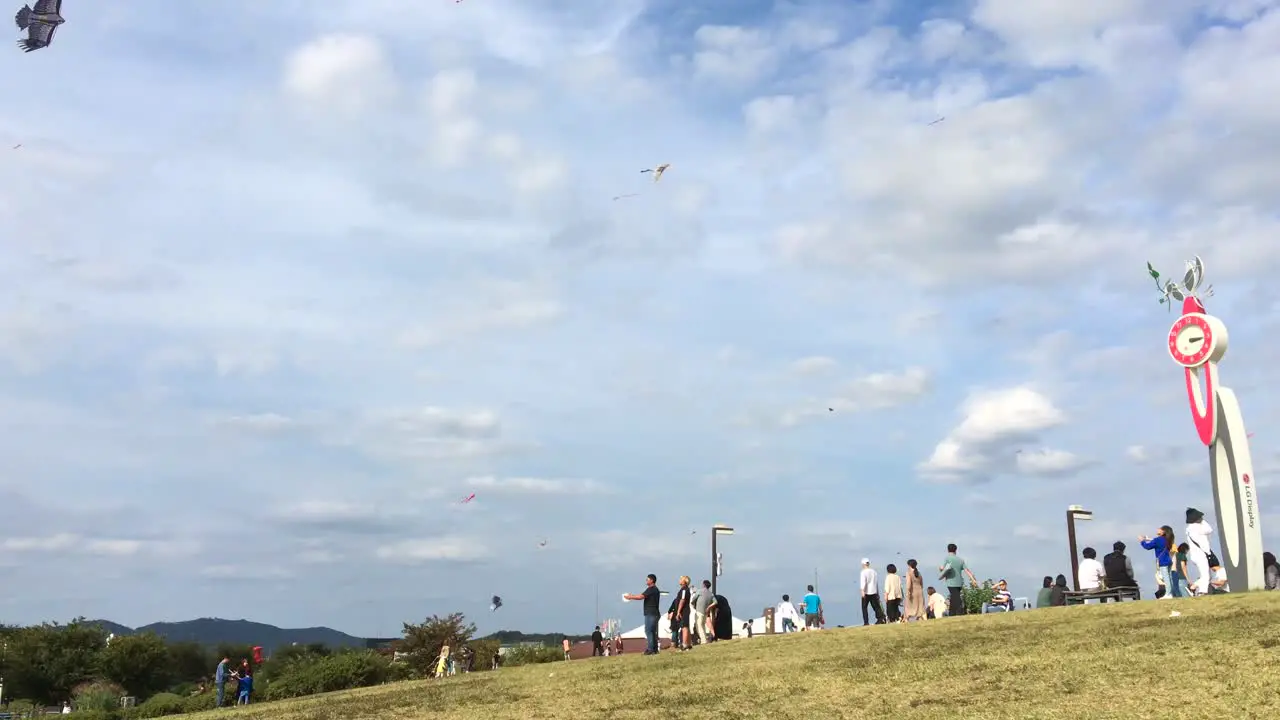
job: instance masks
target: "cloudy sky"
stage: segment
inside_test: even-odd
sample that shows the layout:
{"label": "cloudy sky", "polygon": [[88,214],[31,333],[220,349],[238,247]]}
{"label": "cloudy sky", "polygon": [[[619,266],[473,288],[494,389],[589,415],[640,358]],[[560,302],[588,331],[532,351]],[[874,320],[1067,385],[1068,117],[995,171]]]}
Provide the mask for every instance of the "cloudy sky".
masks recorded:
{"label": "cloudy sky", "polygon": [[[654,571],[669,588],[678,574],[709,575],[709,526],[729,523],[722,589],[743,616],[818,577],[832,623],[854,621],[857,560],[937,563],[953,540],[981,577],[1010,577],[1016,595],[1033,595],[1040,576],[1068,571],[1063,510],[1075,502],[1096,511],[1082,538],[1100,547],[1180,520],[1187,504],[1211,510],[1207,465],[1163,339],[1173,318],[1159,303],[1144,262],[1180,277],[1183,261],[1199,253],[1217,293],[1206,304],[1233,332],[1222,377],[1242,398],[1271,529],[1280,527],[1265,483],[1279,471],[1280,402],[1266,392],[1279,342],[1280,198],[1280,3],[1270,0],[975,0],[959,3],[618,0],[553,0],[189,2],[136,1],[128,6],[72,2],[51,49],[5,53],[0,118],[0,570],[5,576],[0,620],[19,623],[84,615],[133,624],[213,615],[384,636],[406,620],[460,609],[487,630],[589,631],[596,613],[638,625],[640,608],[616,600]],[[672,163],[658,185],[640,169]]]}

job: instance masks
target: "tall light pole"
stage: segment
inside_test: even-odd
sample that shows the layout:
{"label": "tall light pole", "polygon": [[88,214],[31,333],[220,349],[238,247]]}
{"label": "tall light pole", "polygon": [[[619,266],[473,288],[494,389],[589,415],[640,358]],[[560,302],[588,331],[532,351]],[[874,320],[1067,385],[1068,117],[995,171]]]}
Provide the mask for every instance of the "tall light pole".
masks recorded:
{"label": "tall light pole", "polygon": [[719,555],[717,551],[717,539],[719,535],[731,535],[735,532],[733,528],[722,524],[717,524],[712,527],[711,532],[711,550],[712,572],[711,582],[713,595],[717,594],[717,579],[722,569]]}
{"label": "tall light pole", "polygon": [[1072,505],[1067,509],[1066,516],[1069,549],[1071,560],[1072,586],[1075,591],[1080,592],[1078,569],[1079,564],[1075,522],[1091,520],[1093,513],[1079,505]]}

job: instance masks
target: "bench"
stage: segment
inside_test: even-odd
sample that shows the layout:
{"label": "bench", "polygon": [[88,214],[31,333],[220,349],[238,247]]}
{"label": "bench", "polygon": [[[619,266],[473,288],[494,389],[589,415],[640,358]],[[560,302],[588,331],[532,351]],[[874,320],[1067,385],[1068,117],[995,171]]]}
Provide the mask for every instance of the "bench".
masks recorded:
{"label": "bench", "polygon": [[1136,587],[1122,587],[1087,591],[1065,591],[1066,606],[1083,604],[1088,600],[1096,599],[1102,602],[1112,601],[1119,602],[1126,600],[1140,600],[1140,590]]}

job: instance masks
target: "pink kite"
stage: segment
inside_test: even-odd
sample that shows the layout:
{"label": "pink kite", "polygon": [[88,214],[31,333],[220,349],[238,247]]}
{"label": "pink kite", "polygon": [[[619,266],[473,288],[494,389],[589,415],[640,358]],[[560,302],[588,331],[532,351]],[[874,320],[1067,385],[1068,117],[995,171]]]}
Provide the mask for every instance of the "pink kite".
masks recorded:
{"label": "pink kite", "polygon": [[470,502],[475,499],[476,495],[477,494],[473,493],[461,500],[460,504],[466,504]]}

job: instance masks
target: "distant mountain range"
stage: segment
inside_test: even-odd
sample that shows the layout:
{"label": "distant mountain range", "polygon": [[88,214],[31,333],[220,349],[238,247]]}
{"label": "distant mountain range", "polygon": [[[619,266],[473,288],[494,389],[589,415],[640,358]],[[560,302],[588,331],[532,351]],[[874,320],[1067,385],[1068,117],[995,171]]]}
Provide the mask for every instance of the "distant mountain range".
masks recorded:
{"label": "distant mountain range", "polygon": [[[251,621],[209,618],[180,622],[160,622],[132,628],[107,620],[91,620],[85,622],[97,625],[110,633],[120,636],[151,632],[171,642],[193,642],[210,647],[222,644],[251,645],[261,646],[268,651],[295,644],[302,645],[318,643],[334,648],[343,647],[367,647],[367,640],[349,635],[327,627],[288,629]],[[503,646],[527,643],[558,645],[565,636],[557,633],[544,633],[528,634],[517,631],[502,630],[484,637],[498,639]],[[590,637],[570,635],[571,641],[584,640]]]}
{"label": "distant mountain range", "polygon": [[98,625],[108,632],[121,636],[148,632],[153,633],[171,642],[194,642],[207,646],[215,646],[219,644],[244,644],[261,646],[268,651],[294,644],[302,645],[320,643],[330,647],[364,647],[367,641],[326,627],[289,629],[243,620],[232,620],[212,618],[203,618],[182,622],[160,622],[132,628],[106,620],[94,620],[86,622]]}

